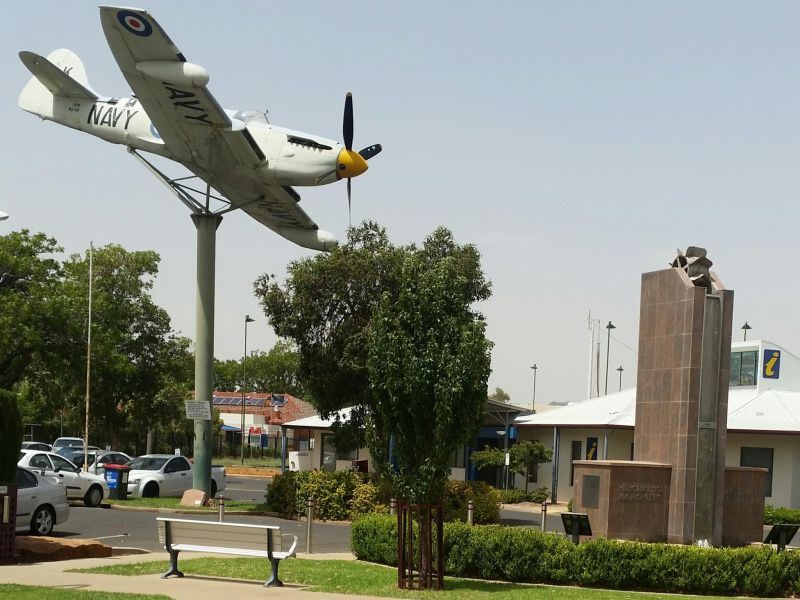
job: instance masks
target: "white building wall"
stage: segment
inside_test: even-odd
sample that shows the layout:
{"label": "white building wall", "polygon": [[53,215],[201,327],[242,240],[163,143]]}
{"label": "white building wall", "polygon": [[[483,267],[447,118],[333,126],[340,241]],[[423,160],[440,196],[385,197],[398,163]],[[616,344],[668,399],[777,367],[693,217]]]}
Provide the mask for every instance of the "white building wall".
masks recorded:
{"label": "white building wall", "polygon": [[727,442],[726,466],[740,466],[741,452],[741,447],[773,448],[773,461],[772,494],[766,498],[766,503],[774,506],[800,508],[800,479],[798,475],[800,471],[800,465],[798,460],[800,436],[783,434],[745,434],[728,432]]}

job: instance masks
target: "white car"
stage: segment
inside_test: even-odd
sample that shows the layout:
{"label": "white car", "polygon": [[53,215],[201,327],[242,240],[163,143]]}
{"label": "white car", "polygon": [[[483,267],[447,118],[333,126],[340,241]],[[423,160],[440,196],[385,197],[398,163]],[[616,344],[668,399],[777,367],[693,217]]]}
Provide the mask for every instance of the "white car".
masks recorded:
{"label": "white car", "polygon": [[[128,480],[128,496],[150,498],[162,496],[182,496],[185,491],[192,489],[193,483],[192,465],[185,457],[166,454],[152,454],[134,458],[129,464],[130,469]],[[217,492],[226,489],[226,475],[224,467],[212,466],[211,496],[215,496]]]}
{"label": "white car", "polygon": [[[122,452],[95,449],[87,451],[88,465],[87,471],[97,475],[104,476],[106,464],[126,465],[132,458],[132,457]],[[74,451],[61,455],[68,459],[81,469],[83,468],[84,454],[82,449],[75,449]]]}
{"label": "white car", "polygon": [[82,471],[70,461],[55,453],[32,450],[23,450],[20,454],[18,465],[52,478],[64,484],[68,498],[82,500],[87,507],[98,507],[104,498],[108,497],[109,489],[104,477]]}
{"label": "white car", "polygon": [[18,466],[16,470],[17,498],[17,508],[16,531],[24,530],[29,528],[31,533],[38,535],[48,535],[52,532],[54,525],[62,523],[68,518],[70,509],[66,495],[66,490],[65,486],[55,483],[28,470]]}
{"label": "white car", "polygon": [[83,438],[67,437],[59,437],[53,442],[52,446],[52,450],[56,452],[59,448],[66,447],[83,447],[84,443]]}

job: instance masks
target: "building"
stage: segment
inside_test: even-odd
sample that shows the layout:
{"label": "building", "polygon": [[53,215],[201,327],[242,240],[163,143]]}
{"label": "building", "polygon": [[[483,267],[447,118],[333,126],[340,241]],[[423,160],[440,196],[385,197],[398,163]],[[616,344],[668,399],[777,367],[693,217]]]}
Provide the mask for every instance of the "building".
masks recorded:
{"label": "building", "polygon": [[[764,467],[770,470],[766,502],[775,506],[800,508],[800,359],[779,345],[765,340],[732,343],[728,410],[726,466]],[[632,388],[615,393],[516,419],[520,440],[538,440],[553,450],[553,462],[539,466],[537,485],[549,486],[554,500],[567,501],[573,497],[573,460],[632,460],[633,452],[636,389]]]}
{"label": "building", "polygon": [[[248,393],[244,395],[244,412],[242,403],[243,397],[242,392],[226,392],[214,391],[212,400],[213,408],[219,411],[223,425],[222,429],[228,443],[232,447],[241,444],[242,419],[244,419],[244,443],[256,447],[281,449],[281,425],[286,422],[295,420],[314,414],[314,409],[309,403],[288,394],[260,393]],[[293,434],[286,440],[292,450],[297,443]]]}

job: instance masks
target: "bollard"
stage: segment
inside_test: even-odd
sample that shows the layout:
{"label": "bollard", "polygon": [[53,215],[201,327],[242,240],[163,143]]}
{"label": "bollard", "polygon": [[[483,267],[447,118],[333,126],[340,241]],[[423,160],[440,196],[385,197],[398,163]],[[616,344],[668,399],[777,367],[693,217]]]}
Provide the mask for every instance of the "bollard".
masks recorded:
{"label": "bollard", "polygon": [[224,522],[225,504],[225,499],[224,495],[220,494],[217,498],[218,502],[218,520],[220,523]]}
{"label": "bollard", "polygon": [[310,554],[312,551],[312,528],[314,505],[314,499],[309,497],[307,501],[307,524],[306,547],[306,552]]}
{"label": "bollard", "polygon": [[390,514],[390,515],[394,515],[396,514],[397,506],[397,501],[395,498],[391,498],[389,502]]}
{"label": "bollard", "polygon": [[473,525],[474,513],[474,502],[470,499],[467,504],[467,522],[469,525]]}
{"label": "bollard", "polygon": [[546,533],[547,527],[546,529],[547,506],[547,502],[546,500],[541,503],[541,531]]}

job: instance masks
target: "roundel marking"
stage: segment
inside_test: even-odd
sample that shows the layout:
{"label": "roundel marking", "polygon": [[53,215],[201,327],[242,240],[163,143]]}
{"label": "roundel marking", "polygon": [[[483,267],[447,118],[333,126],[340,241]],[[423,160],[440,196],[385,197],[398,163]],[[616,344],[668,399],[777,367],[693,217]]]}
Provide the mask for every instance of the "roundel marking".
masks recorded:
{"label": "roundel marking", "polygon": [[152,122],[150,125],[150,131],[154,138],[161,139],[161,137],[154,125]]}
{"label": "roundel marking", "polygon": [[141,16],[131,11],[121,10],[117,14],[118,20],[123,27],[125,29],[131,33],[143,37],[151,35],[153,30],[151,24]]}

